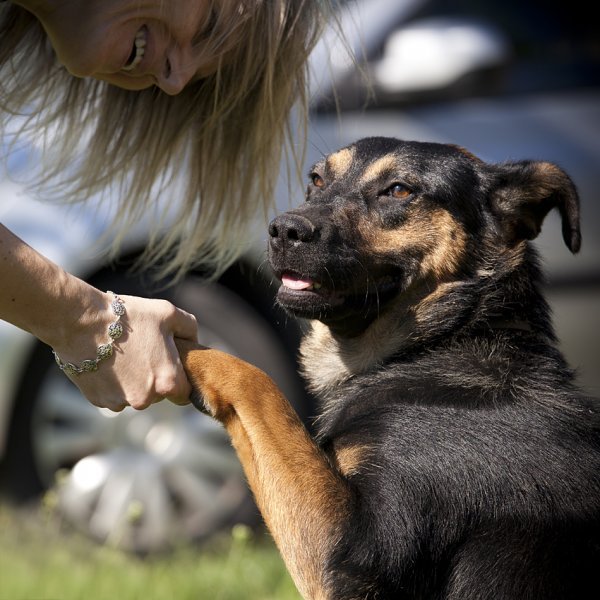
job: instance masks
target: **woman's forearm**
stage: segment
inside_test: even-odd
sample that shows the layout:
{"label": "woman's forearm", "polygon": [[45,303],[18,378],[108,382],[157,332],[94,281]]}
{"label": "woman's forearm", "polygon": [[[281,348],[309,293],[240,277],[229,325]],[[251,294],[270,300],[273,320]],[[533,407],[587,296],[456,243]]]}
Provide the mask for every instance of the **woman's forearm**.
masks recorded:
{"label": "woman's forearm", "polygon": [[[80,331],[87,330],[90,338],[94,335],[91,330],[95,327],[102,330],[99,320],[109,303],[103,293],[63,269],[36,251],[16,236],[1,224],[0,227],[0,318],[9,322],[31,333],[39,339],[52,347],[65,351]],[[89,344],[93,350],[93,341]]]}
{"label": "woman's forearm", "polygon": [[[113,297],[72,275],[37,252],[0,224],[0,318],[28,331],[55,350],[62,362],[82,366],[82,361],[92,361],[101,354],[98,347],[110,341],[109,326],[116,318],[111,306]],[[197,326],[195,317],[163,300],[126,296],[121,296],[126,311],[122,319],[123,333],[116,341],[116,350],[98,364],[95,372],[67,373],[92,404],[120,410],[129,405],[138,408],[144,408],[164,397],[182,405],[188,402],[190,387],[181,364],[174,337],[197,340]]]}

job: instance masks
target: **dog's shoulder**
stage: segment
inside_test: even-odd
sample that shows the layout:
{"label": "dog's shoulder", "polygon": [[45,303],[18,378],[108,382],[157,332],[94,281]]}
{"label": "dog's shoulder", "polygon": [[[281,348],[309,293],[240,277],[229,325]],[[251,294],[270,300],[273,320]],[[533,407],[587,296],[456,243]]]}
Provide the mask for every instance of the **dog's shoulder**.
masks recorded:
{"label": "dog's shoulder", "polygon": [[579,481],[571,489],[600,495],[600,400],[586,396],[574,385],[572,375],[559,354],[547,349],[534,354],[525,340],[520,350],[513,331],[506,331],[452,342],[433,351],[415,352],[390,358],[362,373],[350,376],[324,397],[323,410],[317,422],[319,438],[335,457],[342,456],[342,461],[356,475],[364,470],[377,478],[377,473],[400,473],[404,479],[413,472],[415,487],[430,475],[432,486],[444,481],[446,485],[463,486],[478,481],[497,488],[495,497],[503,498],[502,489],[520,489],[518,479],[546,472],[561,473],[550,482],[559,489],[564,481]]}
{"label": "dog's shoulder", "polygon": [[[557,381],[535,373],[511,382],[509,374],[503,383],[493,373],[499,366],[490,366],[487,385],[494,379],[496,390],[486,389],[480,373],[470,379],[464,375],[465,363],[475,360],[494,344],[480,342],[461,354],[461,364],[443,359],[444,350],[434,354],[425,353],[400,360],[388,360],[384,365],[346,380],[329,400],[317,423],[318,442],[347,481],[360,511],[360,518],[346,534],[355,556],[367,555],[376,547],[382,550],[382,567],[389,562],[390,572],[400,568],[391,557],[418,546],[423,553],[441,554],[475,531],[496,522],[507,529],[517,527],[516,544],[525,530],[552,531],[561,537],[555,523],[563,523],[568,538],[584,518],[589,526],[600,527],[600,401],[581,394],[569,383],[553,389]],[[385,539],[401,528],[403,545],[385,548]],[[449,356],[458,348],[446,349]],[[408,562],[416,557],[403,556]]]}

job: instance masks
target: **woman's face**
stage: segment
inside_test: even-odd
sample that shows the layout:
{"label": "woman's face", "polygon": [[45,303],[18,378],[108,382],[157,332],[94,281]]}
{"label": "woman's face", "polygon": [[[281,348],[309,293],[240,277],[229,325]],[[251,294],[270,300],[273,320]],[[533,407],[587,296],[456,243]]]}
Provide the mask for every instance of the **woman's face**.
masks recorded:
{"label": "woman's face", "polygon": [[[203,41],[209,34],[215,19],[211,0],[13,0],[37,16],[46,32],[60,61],[74,76],[96,78],[129,90],[141,90],[155,85],[171,96],[177,94],[192,80],[212,74],[217,69],[217,56],[208,56]],[[231,5],[231,0],[222,0],[217,6]]]}

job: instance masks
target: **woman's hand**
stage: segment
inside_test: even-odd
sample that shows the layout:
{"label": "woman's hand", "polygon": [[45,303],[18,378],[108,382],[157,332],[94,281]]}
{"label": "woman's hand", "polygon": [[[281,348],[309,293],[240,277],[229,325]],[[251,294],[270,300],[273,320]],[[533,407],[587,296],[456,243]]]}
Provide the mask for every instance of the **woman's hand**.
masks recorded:
{"label": "woman's hand", "polygon": [[[183,369],[175,344],[175,338],[197,341],[197,324],[194,316],[174,306],[168,301],[142,298],[131,296],[120,296],[126,311],[121,321],[124,333],[114,342],[113,355],[108,359],[100,362],[97,371],[69,376],[86,398],[94,405],[119,411],[129,405],[136,409],[142,409],[164,398],[181,405],[189,403],[190,386]],[[113,297],[106,294],[106,310],[97,314],[98,320],[86,327],[78,328],[77,333],[68,340],[62,355],[59,348],[54,348],[62,360],[78,364],[85,358],[93,358],[96,346],[108,341],[108,325],[116,319],[109,309]]]}
{"label": "woman's hand", "polygon": [[[114,296],[99,290],[69,273],[30,247],[0,224],[0,318],[28,331],[52,348],[64,363],[79,365],[85,360],[95,360],[98,346],[109,342],[108,328],[117,318],[111,308]],[[197,326],[195,317],[177,308],[165,300],[147,299],[131,296],[122,296],[126,313],[120,319],[124,332],[114,343],[112,356],[99,362],[97,370],[69,376],[92,404],[119,412],[128,405],[141,410],[164,397],[178,404],[186,404],[191,390],[181,364],[174,340],[179,338],[197,341]]]}

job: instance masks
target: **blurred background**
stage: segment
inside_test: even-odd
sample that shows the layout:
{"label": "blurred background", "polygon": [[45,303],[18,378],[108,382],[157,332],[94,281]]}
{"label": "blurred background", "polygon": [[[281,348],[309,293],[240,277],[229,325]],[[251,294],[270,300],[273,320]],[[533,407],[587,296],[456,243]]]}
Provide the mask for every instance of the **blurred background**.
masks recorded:
{"label": "blurred background", "polygon": [[[386,135],[415,140],[448,142],[463,145],[484,160],[541,159],[553,161],[570,173],[581,195],[583,244],[581,253],[573,257],[562,242],[558,215],[550,215],[536,244],[541,253],[548,277],[547,289],[562,347],[586,391],[600,396],[600,203],[596,195],[600,182],[600,38],[583,0],[566,3],[553,0],[350,0],[338,2],[338,28],[329,29],[312,57],[311,122],[305,169],[325,154],[365,136]],[[207,562],[215,540],[237,526],[260,530],[260,520],[245,484],[241,469],[222,428],[191,408],[182,409],[162,403],[140,413],[128,409],[117,415],[89,405],[54,365],[49,349],[7,324],[0,321],[0,489],[4,511],[25,505],[50,510],[61,536],[65,527],[100,547],[111,547],[134,557],[170,555],[183,545],[201,543],[195,560]],[[36,157],[35,143],[11,150],[7,171],[0,177],[0,220],[42,253],[99,287],[120,293],[166,297],[197,316],[202,342],[243,357],[268,371],[276,379],[308,425],[315,408],[296,372],[296,353],[300,328],[274,308],[272,283],[264,265],[266,232],[262,222],[248,239],[245,257],[218,282],[208,286],[196,272],[174,288],[162,289],[143,276],[132,276],[127,268],[144,247],[146,227],[142,221],[118,261],[108,264],[103,248],[111,203],[66,209],[39,202],[28,195],[23,183]],[[278,210],[301,203],[304,183],[281,181]],[[0,582],[20,564],[10,543],[0,558]],[[219,597],[260,598],[279,597],[246,590],[225,592]],[[225,568],[240,539],[229,546],[220,568]],[[253,566],[258,573],[270,561]]]}

